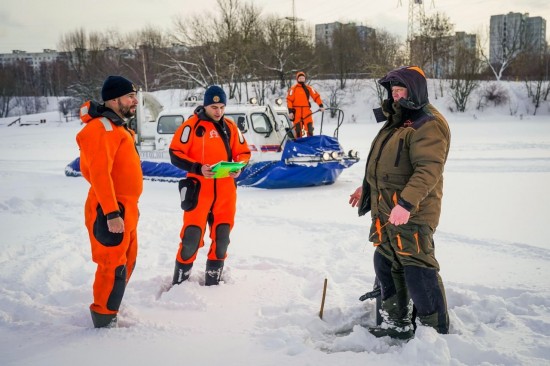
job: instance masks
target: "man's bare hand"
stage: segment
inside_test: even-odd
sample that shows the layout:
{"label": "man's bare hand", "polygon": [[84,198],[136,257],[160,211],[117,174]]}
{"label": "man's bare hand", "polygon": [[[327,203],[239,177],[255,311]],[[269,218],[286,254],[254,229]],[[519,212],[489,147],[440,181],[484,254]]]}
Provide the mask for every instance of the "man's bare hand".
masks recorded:
{"label": "man's bare hand", "polygon": [[229,174],[230,177],[235,179],[238,178],[242,171],[242,169],[237,171],[231,172]]}
{"label": "man's bare hand", "polygon": [[122,217],[115,217],[115,218],[107,220],[107,222],[108,230],[113,233],[123,233],[124,231],[124,221]]}
{"label": "man's bare hand", "polygon": [[211,166],[207,164],[203,164],[201,168],[201,172],[204,177],[207,178],[212,178],[215,174],[215,172],[213,172]]}
{"label": "man's bare hand", "polygon": [[409,221],[410,216],[410,212],[406,210],[406,209],[399,205],[396,205],[392,210],[390,214],[389,221],[392,224],[396,226],[400,225],[405,224]]}
{"label": "man's bare hand", "polygon": [[362,186],[361,186],[357,188],[354,193],[350,195],[349,204],[353,207],[357,207],[362,194]]}

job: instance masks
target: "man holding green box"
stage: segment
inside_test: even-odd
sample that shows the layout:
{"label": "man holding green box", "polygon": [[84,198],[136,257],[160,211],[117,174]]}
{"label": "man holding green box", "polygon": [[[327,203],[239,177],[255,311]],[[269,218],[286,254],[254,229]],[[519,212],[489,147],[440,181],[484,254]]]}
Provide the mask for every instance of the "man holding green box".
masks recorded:
{"label": "man holding green box", "polygon": [[[173,284],[179,284],[188,279],[199,248],[204,246],[204,237],[207,221],[209,225],[211,243],[206,265],[205,282],[207,286],[219,284],[230,241],[229,234],[233,227],[236,208],[236,179],[240,173],[240,167],[235,162],[248,163],[250,156],[250,150],[241,132],[233,121],[224,117],[224,112],[227,98],[222,88],[214,85],[209,87],[205,92],[203,106],[199,106],[192,117],[187,120],[176,130],[169,150],[172,164],[187,172],[187,178],[179,184],[182,190],[183,226],[180,234],[181,240],[176,257]],[[218,164],[223,161],[232,164]]]}

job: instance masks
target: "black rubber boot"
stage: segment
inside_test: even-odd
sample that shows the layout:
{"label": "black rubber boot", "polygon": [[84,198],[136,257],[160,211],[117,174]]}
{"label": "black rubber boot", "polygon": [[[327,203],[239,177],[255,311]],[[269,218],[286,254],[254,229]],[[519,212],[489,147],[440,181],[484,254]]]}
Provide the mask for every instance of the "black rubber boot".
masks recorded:
{"label": "black rubber boot", "polygon": [[418,317],[420,324],[424,326],[431,327],[437,330],[439,329],[439,315],[437,312],[432,314],[424,316],[418,316]]}
{"label": "black rubber boot", "polygon": [[218,285],[221,278],[224,264],[224,260],[207,260],[206,264],[205,279],[205,286]]}
{"label": "black rubber boot", "polygon": [[118,323],[117,314],[103,314],[97,313],[90,309],[91,317],[95,328],[116,328],[118,327]]}
{"label": "black rubber boot", "polygon": [[414,337],[414,328],[411,319],[411,313],[412,307],[406,289],[401,289],[398,293],[385,300],[383,300],[380,312],[382,317],[382,323],[378,326],[369,328],[370,333],[377,337],[383,337],[388,336],[392,338],[408,340]]}
{"label": "black rubber boot", "polygon": [[176,259],[174,273],[172,284],[174,285],[179,284],[185,281],[189,278],[193,264],[194,263],[187,264],[179,263]]}

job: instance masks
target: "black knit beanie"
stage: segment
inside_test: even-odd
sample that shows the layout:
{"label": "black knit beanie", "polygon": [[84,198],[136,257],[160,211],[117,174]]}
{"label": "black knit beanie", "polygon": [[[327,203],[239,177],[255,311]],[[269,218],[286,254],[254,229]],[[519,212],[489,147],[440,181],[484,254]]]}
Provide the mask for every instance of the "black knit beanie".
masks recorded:
{"label": "black knit beanie", "polygon": [[137,92],[135,85],[127,79],[121,76],[108,76],[103,85],[101,92],[101,94],[103,101],[107,101],[133,92]]}

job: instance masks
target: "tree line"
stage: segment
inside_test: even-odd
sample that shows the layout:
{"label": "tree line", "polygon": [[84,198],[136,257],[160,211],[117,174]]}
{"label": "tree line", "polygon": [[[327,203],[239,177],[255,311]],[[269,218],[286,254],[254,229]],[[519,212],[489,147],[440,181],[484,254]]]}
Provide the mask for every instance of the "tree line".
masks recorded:
{"label": "tree line", "polygon": [[126,76],[146,91],[152,91],[173,88],[191,89],[216,84],[226,86],[231,98],[248,99],[249,86],[261,101],[269,88],[273,94],[290,86],[297,71],[306,70],[309,79],[333,79],[338,81],[339,88],[344,89],[348,80],[363,78],[379,78],[393,68],[409,63],[418,65],[426,70],[428,78],[442,76],[450,81],[458,100],[466,98],[480,80],[494,77],[523,80],[535,94],[538,89],[541,97],[548,98],[548,53],[534,59],[528,49],[516,49],[497,65],[491,65],[479,46],[473,49],[455,41],[453,25],[448,17],[440,13],[424,19],[418,36],[410,44],[385,30],[377,30],[361,37],[354,24],[341,24],[333,31],[331,44],[314,42],[312,27],[292,19],[285,19],[272,15],[263,15],[255,5],[237,0],[217,0],[218,6],[215,13],[195,15],[176,19],[171,30],[164,32],[149,26],[128,35],[122,35],[115,31],[93,32],[78,29],[61,37],[58,47],[63,56],[54,62],[41,64],[39,68],[34,68],[23,61],[0,67],[0,117],[7,116],[11,108],[24,100],[26,113],[42,107],[31,97],[48,96],[70,97],[63,108],[70,108],[87,99],[99,99],[100,86],[106,75],[118,74]]}

